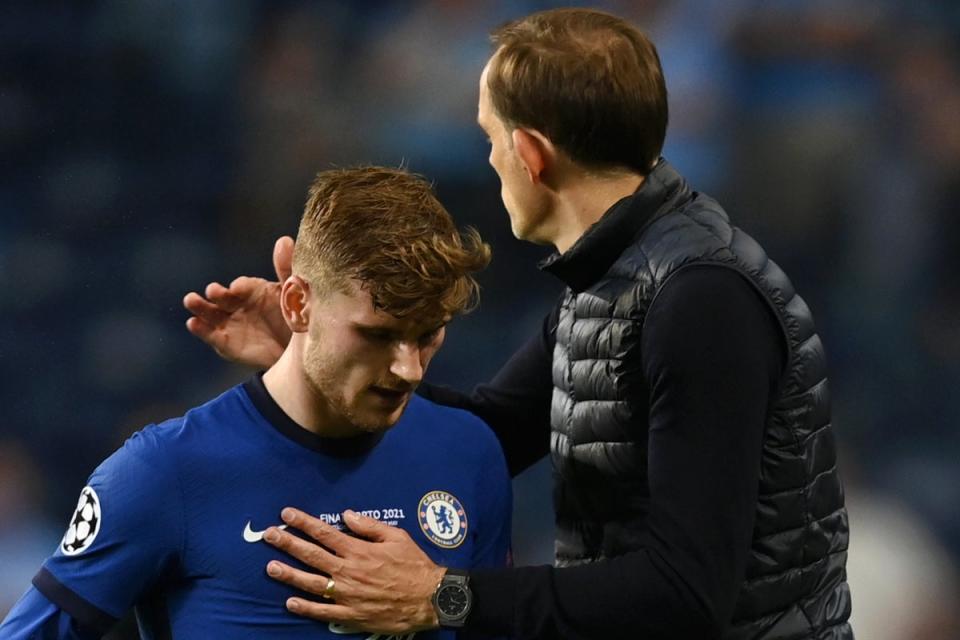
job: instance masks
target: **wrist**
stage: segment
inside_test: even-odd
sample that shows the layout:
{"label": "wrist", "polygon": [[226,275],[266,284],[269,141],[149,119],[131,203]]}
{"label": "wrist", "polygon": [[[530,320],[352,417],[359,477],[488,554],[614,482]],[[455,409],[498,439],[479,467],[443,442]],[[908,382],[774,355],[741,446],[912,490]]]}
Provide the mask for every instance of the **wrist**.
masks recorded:
{"label": "wrist", "polygon": [[434,595],[442,580],[447,570],[445,567],[432,565],[425,573],[422,579],[417,584],[415,607],[411,612],[410,621],[413,630],[424,631],[439,628],[440,624],[433,602]]}
{"label": "wrist", "polygon": [[432,607],[439,626],[449,628],[459,628],[464,626],[473,604],[473,596],[469,584],[469,574],[465,571],[453,569],[446,569],[441,578],[432,598]]}

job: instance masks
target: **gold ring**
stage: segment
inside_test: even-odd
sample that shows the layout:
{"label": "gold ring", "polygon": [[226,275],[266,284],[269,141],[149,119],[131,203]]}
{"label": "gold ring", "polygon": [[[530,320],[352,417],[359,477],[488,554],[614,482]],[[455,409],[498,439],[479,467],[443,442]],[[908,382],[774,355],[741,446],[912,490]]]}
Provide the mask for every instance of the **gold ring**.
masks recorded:
{"label": "gold ring", "polygon": [[327,599],[333,599],[334,595],[335,584],[335,580],[331,577],[330,577],[325,588],[321,594],[321,597]]}

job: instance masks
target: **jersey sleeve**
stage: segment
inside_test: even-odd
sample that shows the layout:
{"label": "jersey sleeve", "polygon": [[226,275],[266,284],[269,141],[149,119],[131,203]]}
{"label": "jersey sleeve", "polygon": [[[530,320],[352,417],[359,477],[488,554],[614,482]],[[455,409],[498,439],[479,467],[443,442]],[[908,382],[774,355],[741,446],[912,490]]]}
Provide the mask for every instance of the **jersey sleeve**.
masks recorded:
{"label": "jersey sleeve", "polygon": [[113,624],[175,566],[180,554],[184,532],[181,494],[174,461],[164,447],[159,432],[162,427],[150,427],[136,434],[94,471],[83,489],[65,535],[53,556],[47,560],[33,581],[34,587],[55,605],[86,625],[101,628]]}
{"label": "jersey sleeve", "polygon": [[102,636],[103,629],[85,625],[53,603],[35,588],[30,588],[14,606],[0,626],[0,638],[7,640],[93,640]]}

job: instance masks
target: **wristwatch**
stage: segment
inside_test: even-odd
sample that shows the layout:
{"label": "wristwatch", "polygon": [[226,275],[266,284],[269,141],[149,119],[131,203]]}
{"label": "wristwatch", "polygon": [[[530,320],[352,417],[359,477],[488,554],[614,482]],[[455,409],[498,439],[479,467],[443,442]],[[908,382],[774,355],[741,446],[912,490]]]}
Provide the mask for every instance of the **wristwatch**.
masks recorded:
{"label": "wristwatch", "polygon": [[448,569],[437,588],[432,598],[433,607],[438,617],[440,625],[444,627],[464,627],[465,620],[470,611],[473,600],[473,596],[468,584],[469,578],[466,572],[454,569]]}

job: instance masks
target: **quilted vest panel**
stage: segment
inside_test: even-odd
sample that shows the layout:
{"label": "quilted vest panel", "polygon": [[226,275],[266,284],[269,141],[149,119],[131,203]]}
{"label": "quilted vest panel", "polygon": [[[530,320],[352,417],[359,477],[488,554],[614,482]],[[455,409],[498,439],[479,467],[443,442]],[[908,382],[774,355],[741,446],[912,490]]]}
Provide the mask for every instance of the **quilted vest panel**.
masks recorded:
{"label": "quilted vest panel", "polygon": [[724,635],[724,639],[853,639],[849,625],[850,599],[845,570],[848,529],[830,414],[824,352],[808,308],[783,272],[747,234],[731,225],[726,214],[714,200],[702,195],[687,196],[670,211],[655,218],[598,282],[577,293],[568,289],[561,307],[554,352],[551,449],[557,517],[556,565],[573,565],[623,554],[639,547],[649,500],[647,473],[648,388],[640,364],[641,333],[647,310],[659,290],[672,275],[691,265],[714,264],[737,271],[760,292],[780,321],[788,355],[778,392],[771,402],[765,429],[754,532],[745,580],[741,585],[732,621]]}

